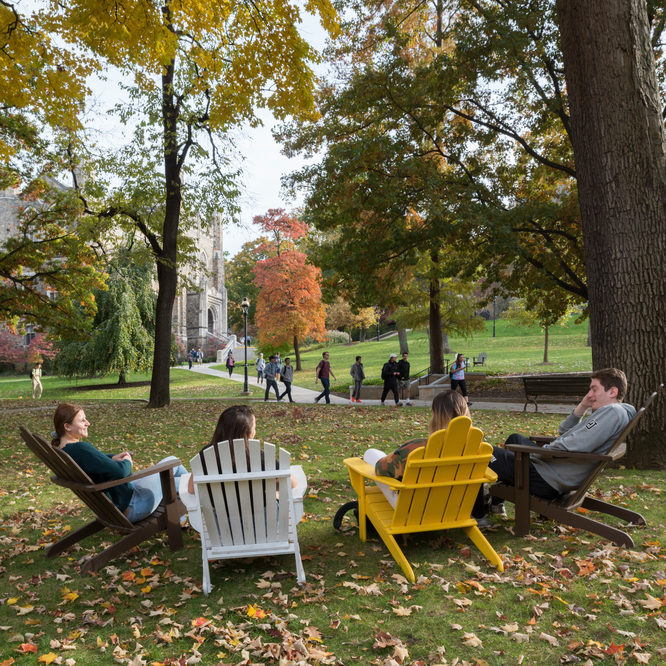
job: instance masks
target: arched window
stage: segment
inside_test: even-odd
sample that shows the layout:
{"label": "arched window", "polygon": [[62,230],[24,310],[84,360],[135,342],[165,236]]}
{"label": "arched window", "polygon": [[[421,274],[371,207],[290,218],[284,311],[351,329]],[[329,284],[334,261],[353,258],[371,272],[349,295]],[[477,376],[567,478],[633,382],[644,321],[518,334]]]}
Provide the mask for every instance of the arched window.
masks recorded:
{"label": "arched window", "polygon": [[214,325],[215,319],[213,310],[209,308],[208,311],[208,332],[210,333],[214,333]]}

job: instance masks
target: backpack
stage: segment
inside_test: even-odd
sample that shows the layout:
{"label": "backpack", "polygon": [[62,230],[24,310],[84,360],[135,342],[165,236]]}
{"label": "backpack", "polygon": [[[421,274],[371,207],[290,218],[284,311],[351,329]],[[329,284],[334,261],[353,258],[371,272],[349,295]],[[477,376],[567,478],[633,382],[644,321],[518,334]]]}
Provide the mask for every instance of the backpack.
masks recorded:
{"label": "backpack", "polygon": [[[334,518],[333,525],[336,530],[341,532],[346,531],[341,529],[342,524],[344,517],[349,511],[353,511],[357,524],[359,519],[358,505],[358,501],[354,500],[346,503],[340,507]],[[369,532],[376,533],[374,526],[368,517],[366,515],[366,530]]]}

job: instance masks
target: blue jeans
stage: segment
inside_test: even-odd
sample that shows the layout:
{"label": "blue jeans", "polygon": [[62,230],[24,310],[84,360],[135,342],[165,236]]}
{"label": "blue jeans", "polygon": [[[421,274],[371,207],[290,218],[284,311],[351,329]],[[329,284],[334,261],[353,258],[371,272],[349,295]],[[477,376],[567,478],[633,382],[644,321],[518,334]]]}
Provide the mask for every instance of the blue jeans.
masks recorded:
{"label": "blue jeans", "polygon": [[[153,513],[162,500],[163,496],[159,472],[132,482],[134,489],[128,508],[129,512],[127,516],[131,523],[135,523],[147,517]],[[174,468],[174,473],[176,490],[178,490],[180,477],[188,472],[182,464]],[[170,456],[160,461],[161,462],[178,459],[174,456]]]}
{"label": "blue jeans", "polygon": [[324,390],[316,399],[317,403],[323,396],[327,404],[330,404],[330,397],[329,399],[330,391],[330,379],[321,377],[320,379]]}

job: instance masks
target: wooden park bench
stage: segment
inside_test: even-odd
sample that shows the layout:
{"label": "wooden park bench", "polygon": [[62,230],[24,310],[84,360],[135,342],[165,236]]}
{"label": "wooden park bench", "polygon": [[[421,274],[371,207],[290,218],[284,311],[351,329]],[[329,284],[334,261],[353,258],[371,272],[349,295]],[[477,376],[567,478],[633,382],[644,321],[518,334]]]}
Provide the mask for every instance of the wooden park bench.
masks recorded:
{"label": "wooden park bench", "polygon": [[[565,375],[543,374],[545,375],[523,376],[523,380],[526,400],[523,411],[526,411],[527,405],[532,402],[535,406],[535,411],[538,412],[538,404],[537,400],[546,396],[569,396],[581,399],[586,395],[590,387],[590,375]],[[551,399],[543,400],[542,398],[540,402],[559,402],[561,401]]]}
{"label": "wooden park bench", "polygon": [[[645,525],[645,520],[640,513],[604,501],[588,494],[589,488],[609,463],[623,457],[626,451],[626,439],[642,417],[649,405],[663,388],[662,383],[617,437],[606,454],[586,453],[538,448],[557,438],[537,436],[530,437],[539,447],[507,443],[505,450],[515,452],[515,487],[504,483],[493,484],[490,489],[491,495],[515,503],[515,535],[520,536],[530,535],[530,512],[534,512],[568,526],[589,531],[617,544],[633,549],[634,543],[630,535],[620,529],[597,521],[588,515],[592,511],[610,515],[635,525]],[[590,472],[578,489],[553,500],[547,500],[531,494],[529,484],[530,455],[533,454],[546,458],[564,458],[589,461],[595,463]]]}
{"label": "wooden park bench", "polygon": [[[46,554],[47,558],[55,557],[80,541],[106,528],[126,535],[81,565],[82,574],[96,571],[116,557],[162,531],[167,532],[171,552],[183,549],[183,541],[179,518],[186,513],[185,507],[177,498],[173,469],[181,463],[178,459],[166,461],[131,474],[124,478],[96,484],[91,479],[67,453],[53,446],[40,436],[20,426],[21,436],[29,448],[55,475],[50,478],[53,483],[70,489],[96,516],[93,521],[64,537],[50,547]],[[117,508],[105,493],[109,488],[151,475],[159,472],[164,499],[152,514],[139,522],[133,523]]]}
{"label": "wooden park bench", "polygon": [[[425,446],[412,451],[408,456],[402,481],[389,477],[376,475],[374,467],[359,458],[344,459],[344,464],[348,467],[351,483],[358,497],[359,537],[364,542],[367,538],[366,515],[405,574],[411,582],[415,582],[414,572],[396,540],[395,535],[452,529],[462,529],[492,565],[503,572],[502,560],[481,532],[470,514],[482,483],[496,481],[498,476],[488,468],[493,449],[490,444],[483,442],[483,431],[471,426],[471,418],[462,416],[453,419],[446,430],[437,431],[430,436]],[[399,493],[394,510],[376,483],[383,483]]]}

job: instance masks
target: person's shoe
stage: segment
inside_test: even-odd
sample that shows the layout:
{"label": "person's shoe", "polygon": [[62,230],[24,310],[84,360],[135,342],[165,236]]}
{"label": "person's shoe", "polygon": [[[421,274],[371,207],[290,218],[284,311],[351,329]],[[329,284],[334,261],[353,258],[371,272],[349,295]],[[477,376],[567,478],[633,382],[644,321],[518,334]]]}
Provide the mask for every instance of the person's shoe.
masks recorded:
{"label": "person's shoe", "polygon": [[351,399],[352,404],[353,403],[357,401],[356,400],[353,396]]}
{"label": "person's shoe", "polygon": [[469,407],[475,403],[472,402],[468,402],[467,405]]}
{"label": "person's shoe", "polygon": [[277,402],[282,402],[282,400],[283,399],[279,398],[278,397]]}
{"label": "person's shoe", "polygon": [[383,400],[381,403],[381,406],[385,406],[385,402]]}
{"label": "person's shoe", "polygon": [[316,404],[318,404],[319,398],[314,398],[315,405]]}
{"label": "person's shoe", "polygon": [[396,402],[396,407],[402,407],[403,405],[403,403],[399,402],[397,404]]}
{"label": "person's shoe", "polygon": [[405,406],[413,406],[413,405],[410,400],[406,401]]}
{"label": "person's shoe", "polygon": [[489,516],[487,515],[486,515],[481,518],[476,520],[478,528],[481,529],[489,528],[490,526]]}
{"label": "person's shoe", "polygon": [[356,399],[357,404],[358,403],[360,403],[363,402],[359,399]]}
{"label": "person's shoe", "polygon": [[500,516],[500,517],[504,518],[508,517],[507,516],[505,508],[505,503],[503,502],[499,504],[491,504],[490,510],[492,515]]}
{"label": "person's shoe", "polygon": [[264,399],[264,402],[268,402],[269,400],[268,399]]}

